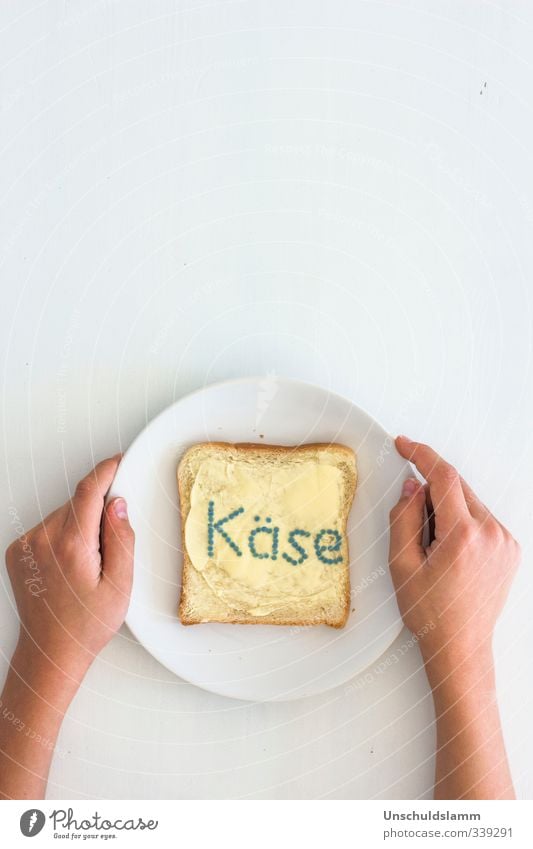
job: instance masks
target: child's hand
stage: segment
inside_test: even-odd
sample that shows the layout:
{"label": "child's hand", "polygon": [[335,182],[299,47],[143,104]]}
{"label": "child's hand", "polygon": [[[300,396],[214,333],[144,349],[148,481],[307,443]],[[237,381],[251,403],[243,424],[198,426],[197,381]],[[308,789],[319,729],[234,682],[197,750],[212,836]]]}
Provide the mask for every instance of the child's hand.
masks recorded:
{"label": "child's hand", "polygon": [[[490,650],[494,627],[506,599],[520,556],[518,543],[481,502],[452,466],[447,463],[428,446],[398,436],[396,444],[401,455],[412,462],[429,484],[425,486],[413,479],[407,480],[400,500],[391,513],[390,565],[401,613],[405,623],[415,634],[423,635],[420,644],[426,663],[445,664],[452,668],[474,656],[479,664],[479,651]],[[430,544],[423,548],[422,539],[426,501],[430,518]]]}
{"label": "child's hand", "polygon": [[125,500],[116,498],[104,508],[104,498],[110,486],[120,461],[119,455],[102,462],[78,484],[73,498],[22,537],[11,544],[6,553],[7,570],[12,584],[21,622],[20,640],[28,665],[35,659],[44,657],[69,677],[79,681],[94,658],[122,624],[127,610],[132,582],[134,534],[127,517]]}
{"label": "child's hand", "polygon": [[[495,624],[505,602],[520,556],[519,546],[454,469],[427,446],[400,436],[395,443],[401,455],[412,462],[428,483],[424,485],[411,478],[404,485],[402,497],[391,512],[390,566],[401,614],[406,625],[418,636],[435,707],[437,743],[435,775],[435,797],[442,799],[514,799],[513,784],[505,750],[497,703],[492,645]],[[429,544],[423,545],[424,509],[426,505],[429,519]]]}

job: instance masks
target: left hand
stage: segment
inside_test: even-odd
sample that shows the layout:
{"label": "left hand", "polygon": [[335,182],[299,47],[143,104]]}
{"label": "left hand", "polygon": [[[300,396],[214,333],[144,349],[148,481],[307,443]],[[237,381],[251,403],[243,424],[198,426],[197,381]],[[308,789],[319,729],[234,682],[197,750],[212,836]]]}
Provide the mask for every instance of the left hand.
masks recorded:
{"label": "left hand", "polygon": [[104,499],[121,460],[118,456],[100,462],[78,485],[73,498],[9,546],[6,555],[7,568],[20,617],[21,628],[19,646],[23,648],[26,657],[44,658],[69,676],[79,681],[94,658],[123,623],[128,606],[132,582],[133,566],[134,533],[129,523],[125,499],[115,498],[104,509]]}

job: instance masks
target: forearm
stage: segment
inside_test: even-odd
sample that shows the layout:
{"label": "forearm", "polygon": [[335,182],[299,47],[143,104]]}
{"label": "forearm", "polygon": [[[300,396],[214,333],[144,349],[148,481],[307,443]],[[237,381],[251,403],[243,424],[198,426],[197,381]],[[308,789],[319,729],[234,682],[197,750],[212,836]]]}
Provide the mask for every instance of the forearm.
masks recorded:
{"label": "forearm", "polygon": [[19,643],[13,656],[0,701],[0,798],[10,799],[43,798],[53,751],[65,712],[77,688],[77,684],[73,677],[66,674],[34,648]]}
{"label": "forearm", "polygon": [[467,660],[434,659],[425,665],[433,695],[436,717],[437,741],[435,791],[435,799],[514,799],[514,792],[503,739],[496,694],[494,667],[491,651],[483,649]]}

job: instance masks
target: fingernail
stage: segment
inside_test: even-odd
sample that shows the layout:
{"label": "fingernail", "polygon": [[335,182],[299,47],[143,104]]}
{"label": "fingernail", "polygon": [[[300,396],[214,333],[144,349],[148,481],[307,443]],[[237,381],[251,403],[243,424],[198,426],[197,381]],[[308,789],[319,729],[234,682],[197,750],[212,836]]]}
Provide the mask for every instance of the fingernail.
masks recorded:
{"label": "fingernail", "polygon": [[413,478],[409,478],[404,481],[402,489],[402,497],[408,497],[412,496],[417,489],[418,489],[419,485],[417,480]]}
{"label": "fingernail", "polygon": [[397,438],[402,440],[403,441],[408,444],[412,444],[412,440],[406,436],[402,434],[399,434]]}
{"label": "fingernail", "polygon": [[127,508],[126,501],[122,498],[116,498],[113,503],[113,509],[117,518],[123,520],[128,518]]}

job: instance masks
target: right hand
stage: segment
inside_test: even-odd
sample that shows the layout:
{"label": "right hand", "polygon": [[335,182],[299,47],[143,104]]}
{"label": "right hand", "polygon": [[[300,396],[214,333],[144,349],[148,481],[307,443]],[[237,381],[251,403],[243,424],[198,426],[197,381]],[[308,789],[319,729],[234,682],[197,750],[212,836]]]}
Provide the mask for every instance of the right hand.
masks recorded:
{"label": "right hand", "polygon": [[[413,463],[427,482],[427,486],[410,477],[404,484],[402,495],[390,514],[390,568],[403,621],[415,635],[420,635],[420,645],[425,662],[454,668],[474,657],[479,662],[491,655],[492,636],[497,619],[503,607],[520,558],[520,547],[511,535],[479,499],[454,468],[426,445],[399,436],[395,442],[399,453]],[[426,503],[430,520],[430,541],[426,548],[422,543]]]}

